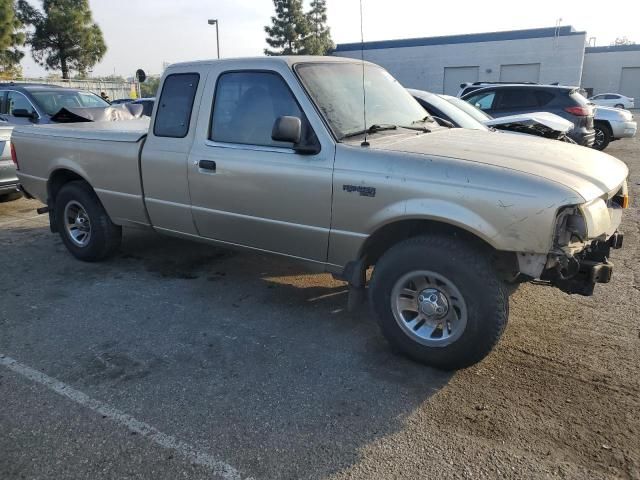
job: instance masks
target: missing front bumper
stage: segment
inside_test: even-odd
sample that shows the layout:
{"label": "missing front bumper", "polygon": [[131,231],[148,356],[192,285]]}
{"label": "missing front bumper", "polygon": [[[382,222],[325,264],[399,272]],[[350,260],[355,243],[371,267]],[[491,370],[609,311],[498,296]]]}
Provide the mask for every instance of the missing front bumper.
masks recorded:
{"label": "missing front bumper", "polygon": [[572,259],[577,263],[570,275],[565,271],[559,268],[548,270],[543,273],[542,279],[549,281],[552,285],[569,294],[577,294],[585,296],[593,295],[596,283],[609,283],[612,277],[614,264],[608,261],[611,249],[618,249],[622,247],[624,234],[617,232],[606,241],[594,241],[589,248]]}

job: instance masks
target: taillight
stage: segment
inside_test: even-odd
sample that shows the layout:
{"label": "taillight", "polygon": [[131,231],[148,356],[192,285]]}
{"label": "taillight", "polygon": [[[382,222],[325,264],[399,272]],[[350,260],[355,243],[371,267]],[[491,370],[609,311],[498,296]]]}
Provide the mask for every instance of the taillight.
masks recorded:
{"label": "taillight", "polygon": [[19,165],[18,162],[15,148],[13,143],[11,143],[10,146],[11,158],[16,167],[16,169],[19,169]]}
{"label": "taillight", "polygon": [[567,107],[566,106],[565,111],[573,115],[578,116],[589,116],[593,113],[591,107],[583,106],[573,106],[571,107]]}

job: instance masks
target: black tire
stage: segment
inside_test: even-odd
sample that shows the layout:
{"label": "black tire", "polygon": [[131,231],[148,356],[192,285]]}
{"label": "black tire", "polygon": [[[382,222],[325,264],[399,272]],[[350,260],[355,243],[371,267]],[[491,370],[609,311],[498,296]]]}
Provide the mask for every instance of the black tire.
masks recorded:
{"label": "black tire", "polygon": [[595,133],[595,137],[593,147],[595,149],[601,151],[605,149],[608,146],[612,139],[612,132],[609,126],[603,123],[597,122],[594,127]]}
{"label": "black tire", "polygon": [[616,103],[615,108],[624,109],[624,105],[622,104],[617,104]]}
{"label": "black tire", "polygon": [[[486,357],[502,335],[508,320],[508,295],[504,285],[491,263],[491,253],[481,246],[452,236],[436,235],[426,235],[405,240],[388,250],[376,264],[369,289],[370,302],[384,335],[393,347],[419,362],[445,370],[452,370],[469,367]],[[404,275],[419,270],[426,270],[440,274],[456,286],[466,303],[467,323],[459,338],[445,346],[426,346],[412,338],[400,326],[394,315],[391,296],[394,286]]]}
{"label": "black tire", "polygon": [[[59,192],[55,199],[55,224],[64,244],[73,256],[82,261],[93,262],[102,260],[113,254],[120,246],[122,235],[122,228],[112,222],[92,188],[85,181],[74,181],[64,185]],[[75,243],[66,227],[65,212],[66,207],[72,203],[80,205],[85,211],[89,221],[90,233],[86,245],[80,246]]]}

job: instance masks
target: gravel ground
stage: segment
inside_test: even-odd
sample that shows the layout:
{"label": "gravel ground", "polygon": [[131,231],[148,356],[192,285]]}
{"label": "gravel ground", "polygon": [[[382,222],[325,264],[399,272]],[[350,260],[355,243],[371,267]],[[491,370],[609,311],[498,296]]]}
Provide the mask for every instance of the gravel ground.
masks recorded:
{"label": "gravel ground", "polygon": [[[97,265],[74,261],[35,210],[38,202],[21,200],[0,204],[0,349],[0,431],[0,479],[117,479],[239,478],[383,479],[398,478],[640,478],[640,280],[639,251],[640,139],[613,142],[607,152],[628,162],[633,205],[624,218],[625,248],[614,253],[615,272],[612,284],[600,286],[592,298],[570,296],[540,285],[525,285],[511,297],[511,321],[497,349],[480,365],[451,375],[415,364],[391,353],[365,308],[353,315],[346,312],[345,286],[323,274],[308,274],[298,265],[275,258],[214,248],[129,230],[117,258]],[[24,372],[29,367],[47,375],[36,382]],[[23,367],[8,369],[9,358]]]}

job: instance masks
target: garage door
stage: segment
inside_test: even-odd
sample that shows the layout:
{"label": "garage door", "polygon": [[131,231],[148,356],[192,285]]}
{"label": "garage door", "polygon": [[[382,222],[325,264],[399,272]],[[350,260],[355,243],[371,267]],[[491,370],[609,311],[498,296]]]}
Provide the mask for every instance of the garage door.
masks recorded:
{"label": "garage door", "polygon": [[467,66],[463,67],[445,67],[444,72],[444,82],[443,93],[455,96],[460,89],[460,84],[467,82],[476,82],[479,78],[479,66]]}
{"label": "garage door", "polygon": [[627,67],[622,69],[621,81],[619,93],[634,98],[636,101],[636,106],[640,104],[640,67]]}
{"label": "garage door", "polygon": [[534,63],[532,64],[513,64],[501,65],[500,74],[500,81],[505,82],[539,82],[540,72],[540,63]]}

